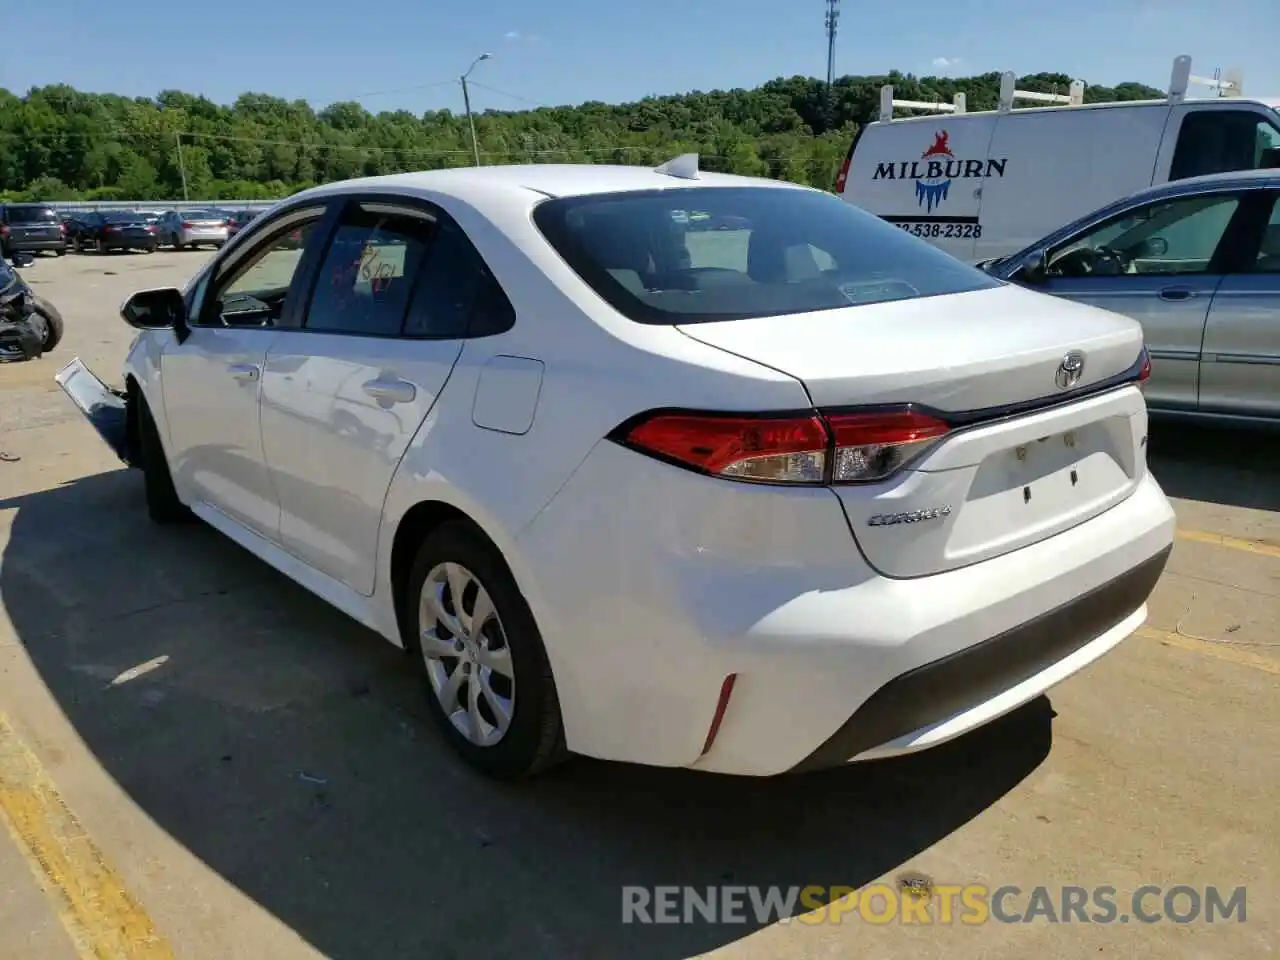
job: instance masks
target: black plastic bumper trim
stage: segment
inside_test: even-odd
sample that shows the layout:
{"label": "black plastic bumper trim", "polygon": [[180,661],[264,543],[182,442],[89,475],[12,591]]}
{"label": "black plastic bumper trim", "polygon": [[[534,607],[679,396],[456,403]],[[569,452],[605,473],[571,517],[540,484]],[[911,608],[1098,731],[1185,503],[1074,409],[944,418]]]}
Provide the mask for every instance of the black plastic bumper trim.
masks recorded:
{"label": "black plastic bumper trim", "polygon": [[885,683],[824,743],[792,769],[799,772],[841,765],[863,752],[936,723],[995,696],[1065,658],[1124,620],[1147,600],[1162,573],[1172,550],[1172,545],[1113,580],[1049,612],[994,637],[907,672]]}

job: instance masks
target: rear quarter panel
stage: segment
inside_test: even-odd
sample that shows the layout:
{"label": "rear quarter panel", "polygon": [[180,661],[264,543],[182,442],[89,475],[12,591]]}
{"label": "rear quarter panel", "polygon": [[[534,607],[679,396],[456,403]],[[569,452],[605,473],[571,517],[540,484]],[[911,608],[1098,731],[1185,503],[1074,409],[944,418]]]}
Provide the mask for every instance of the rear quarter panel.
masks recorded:
{"label": "rear quarter panel", "polygon": [[[516,538],[561,489],[592,450],[614,427],[639,412],[659,406],[732,410],[791,409],[808,406],[804,389],[795,378],[690,339],[672,327],[647,326],[622,318],[579,278],[539,235],[526,209],[496,204],[488,209],[462,205],[448,197],[428,197],[449,211],[477,247],[515,307],[516,325],[506,333],[466,341],[447,385],[402,459],[386,497],[379,546],[381,617],[395,618],[388,587],[393,536],[404,515],[420,501],[441,501],[472,517],[502,551],[544,631],[555,628],[540,595],[537,575],[523,559]],[[482,374],[492,376],[498,356],[540,361],[544,369],[531,424],[523,434],[478,427],[472,418]]]}

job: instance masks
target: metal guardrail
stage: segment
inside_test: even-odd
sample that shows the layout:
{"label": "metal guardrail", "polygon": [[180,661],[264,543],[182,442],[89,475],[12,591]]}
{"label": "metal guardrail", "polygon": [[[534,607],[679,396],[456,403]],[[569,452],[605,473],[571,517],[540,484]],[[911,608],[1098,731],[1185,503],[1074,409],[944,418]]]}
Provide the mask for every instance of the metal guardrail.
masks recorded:
{"label": "metal guardrail", "polygon": [[132,201],[51,201],[47,204],[56,210],[75,211],[138,210],[157,210],[161,211],[215,208],[225,210],[266,210],[278,201],[274,200],[216,200],[194,201],[153,201],[136,200]]}

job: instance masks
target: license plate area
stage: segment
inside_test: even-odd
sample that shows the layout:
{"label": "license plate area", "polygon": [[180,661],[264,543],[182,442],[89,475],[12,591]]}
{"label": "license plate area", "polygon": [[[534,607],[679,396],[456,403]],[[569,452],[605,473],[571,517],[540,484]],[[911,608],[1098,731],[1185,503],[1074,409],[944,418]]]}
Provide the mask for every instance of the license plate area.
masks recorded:
{"label": "license plate area", "polygon": [[1131,427],[1126,418],[1112,417],[1020,442],[989,454],[976,470],[951,533],[949,553],[962,556],[1006,548],[1056,533],[1086,520],[1127,496],[1136,481],[1126,447],[1132,445]]}
{"label": "license plate area", "polygon": [[1128,424],[1100,421],[1025,441],[987,457],[980,466],[966,499],[970,502],[994,496],[1006,498],[1013,493],[1026,507],[1039,498],[1056,500],[1063,497],[1074,500],[1094,494],[1104,493],[1127,484],[1132,478],[1123,465],[1129,458],[1125,456],[1121,445],[1129,441]]}

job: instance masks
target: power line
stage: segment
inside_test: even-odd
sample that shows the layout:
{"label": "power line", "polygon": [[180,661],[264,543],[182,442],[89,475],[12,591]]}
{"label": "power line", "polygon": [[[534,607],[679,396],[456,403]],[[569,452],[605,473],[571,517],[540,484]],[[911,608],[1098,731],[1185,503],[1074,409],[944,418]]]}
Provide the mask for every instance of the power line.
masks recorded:
{"label": "power line", "polygon": [[478,87],[510,98],[519,101],[530,104],[537,105],[536,101],[530,99],[474,80],[469,81],[471,86]]}

